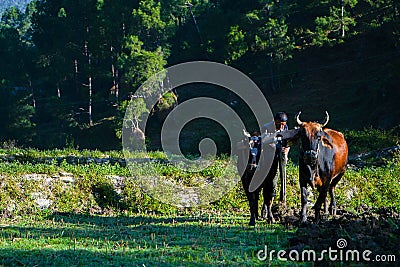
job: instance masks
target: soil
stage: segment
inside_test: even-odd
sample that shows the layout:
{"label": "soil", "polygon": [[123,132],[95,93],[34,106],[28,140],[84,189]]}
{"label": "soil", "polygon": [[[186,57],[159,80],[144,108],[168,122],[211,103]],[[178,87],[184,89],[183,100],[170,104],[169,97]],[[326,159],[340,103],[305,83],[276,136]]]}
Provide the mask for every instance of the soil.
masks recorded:
{"label": "soil", "polygon": [[[344,261],[351,266],[377,265],[376,255],[383,255],[382,259],[391,255],[395,256],[395,262],[379,262],[379,266],[400,266],[400,214],[393,209],[384,207],[378,209],[374,209],[365,206],[361,206],[354,212],[349,212],[339,208],[336,216],[323,215],[320,224],[313,223],[314,213],[311,207],[308,210],[308,222],[299,225],[299,209],[287,209],[280,207],[275,212],[275,218],[291,230],[294,226],[298,227],[293,237],[289,239],[290,248],[286,250],[288,254],[291,250],[296,250],[301,253],[304,250],[315,250],[319,256],[322,250],[327,250],[330,248],[339,252],[343,250],[342,263]],[[313,266],[343,266],[339,262],[330,260],[326,253],[323,260],[314,262]],[[350,256],[346,259],[346,252],[349,250],[357,250],[360,254],[360,261],[353,260]],[[366,249],[372,252],[367,258],[371,258],[370,262],[363,260],[362,254]],[[339,246],[339,238],[343,243]]]}

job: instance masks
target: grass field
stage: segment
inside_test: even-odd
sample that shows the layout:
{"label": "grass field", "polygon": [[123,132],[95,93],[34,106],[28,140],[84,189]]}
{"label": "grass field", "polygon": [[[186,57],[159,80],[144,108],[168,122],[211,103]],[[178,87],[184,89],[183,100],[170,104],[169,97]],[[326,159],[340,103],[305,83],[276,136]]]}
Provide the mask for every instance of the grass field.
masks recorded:
{"label": "grass field", "polygon": [[[183,266],[262,266],[266,263],[257,259],[257,252],[267,245],[272,249],[288,249],[288,238],[293,234],[294,230],[288,230],[279,225],[267,225],[263,223],[254,228],[247,226],[247,218],[232,215],[202,214],[174,217],[167,216],[137,215],[111,217],[82,215],[72,214],[52,214],[42,217],[20,218],[8,225],[2,224],[0,230],[0,265],[9,266]],[[274,265],[280,262],[269,262]]]}

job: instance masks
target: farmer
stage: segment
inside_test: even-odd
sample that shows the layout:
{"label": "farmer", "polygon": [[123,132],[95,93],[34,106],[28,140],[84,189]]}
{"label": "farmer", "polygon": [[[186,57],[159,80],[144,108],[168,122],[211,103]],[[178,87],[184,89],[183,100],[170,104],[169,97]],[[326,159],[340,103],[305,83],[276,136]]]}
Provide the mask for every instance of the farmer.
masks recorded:
{"label": "farmer", "polygon": [[[278,164],[279,169],[279,175],[281,182],[280,200],[284,205],[286,202],[286,167],[288,159],[288,156],[290,148],[288,144],[288,140],[281,140],[276,143],[275,157],[273,162]],[[280,132],[284,132],[289,130],[287,122],[288,118],[287,114],[281,111],[276,113],[274,117],[275,129],[278,137]],[[274,198],[276,195],[276,188],[278,181],[277,170],[278,168],[272,168],[273,171],[275,171],[275,174],[269,189],[269,190]],[[268,124],[264,124],[263,130],[271,128],[272,125]]]}
{"label": "farmer", "polygon": [[[290,130],[289,129],[287,123],[288,117],[286,113],[284,112],[277,112],[274,118],[276,131],[281,132]],[[288,155],[290,148],[288,145],[288,141],[286,140],[284,140],[279,143],[278,142],[277,151],[279,148],[281,153],[282,152],[283,160],[285,167],[288,159]]]}

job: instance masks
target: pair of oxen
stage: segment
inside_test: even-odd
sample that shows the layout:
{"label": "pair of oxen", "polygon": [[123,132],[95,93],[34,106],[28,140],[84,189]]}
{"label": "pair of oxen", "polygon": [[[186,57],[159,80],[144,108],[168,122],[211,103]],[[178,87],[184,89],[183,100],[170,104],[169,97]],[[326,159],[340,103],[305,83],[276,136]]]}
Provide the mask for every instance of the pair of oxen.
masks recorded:
{"label": "pair of oxen", "polygon": [[[273,196],[275,195],[273,181],[277,171],[279,157],[270,155],[268,160],[265,158],[268,152],[268,148],[272,147],[281,140],[295,140],[299,145],[299,181],[301,193],[301,205],[300,222],[303,223],[307,221],[307,205],[308,201],[307,197],[308,193],[307,189],[308,185],[318,190],[319,194],[314,206],[316,223],[320,222],[322,204],[324,204],[325,212],[336,216],[336,204],[334,191],[337,184],[345,173],[347,164],[348,152],[347,144],[342,133],[331,129],[325,128],[329,120],[329,115],[326,111],[326,116],[322,122],[308,121],[306,122],[300,121],[300,112],[294,117],[299,126],[289,131],[270,133],[265,133],[261,136],[254,134],[250,135],[245,132],[247,136],[244,142],[248,147],[248,161],[239,159],[238,164],[239,171],[242,175],[241,180],[249,202],[250,210],[250,220],[249,225],[255,225],[259,217],[258,210],[258,202],[261,189],[263,192],[264,201],[262,207],[262,215],[270,222],[274,222],[274,217],[272,211]],[[329,192],[330,198],[330,203],[328,207],[327,196]],[[284,189],[287,185],[281,185]],[[271,151],[274,153],[275,149]]]}

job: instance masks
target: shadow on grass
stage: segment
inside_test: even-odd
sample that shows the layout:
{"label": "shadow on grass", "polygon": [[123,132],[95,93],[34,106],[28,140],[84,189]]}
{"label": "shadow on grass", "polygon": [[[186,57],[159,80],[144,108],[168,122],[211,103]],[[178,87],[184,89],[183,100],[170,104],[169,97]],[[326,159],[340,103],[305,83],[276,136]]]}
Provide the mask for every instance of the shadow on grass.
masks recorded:
{"label": "shadow on grass", "polygon": [[[146,215],[120,216],[102,216],[82,214],[78,214],[70,212],[64,213],[54,213],[46,218],[56,222],[61,221],[66,223],[95,225],[103,227],[103,226],[116,225],[123,225],[132,227],[136,226],[145,225],[164,224],[187,223],[194,222],[213,223],[221,221],[221,219],[225,221],[230,220],[219,216],[220,217],[210,216],[192,216],[188,215],[182,216],[174,216]],[[240,217],[240,223],[244,225],[246,218]],[[236,224],[239,222],[236,218]]]}
{"label": "shadow on grass", "polygon": [[[194,216],[168,217],[143,215],[111,217],[86,215],[70,213],[54,213],[44,220],[0,228],[0,266],[114,266],[283,266],[287,265],[304,266],[341,266],[337,260],[333,261],[326,257],[318,262],[304,261],[278,261],[276,252],[282,249],[286,251],[286,258],[293,249],[300,253],[311,249],[319,253],[330,248],[338,251],[337,242],[339,238],[346,239],[347,245],[342,251],[357,249],[362,252],[367,249],[372,251],[371,258],[377,255],[394,255],[397,262],[381,262],[380,266],[394,266],[400,259],[398,249],[400,245],[400,218],[398,213],[386,208],[373,211],[365,211],[359,214],[345,213],[336,218],[324,221],[321,225],[309,224],[303,225],[293,232],[280,225],[269,225],[262,221],[255,227],[247,227],[247,217]],[[268,252],[275,250],[273,260],[261,261],[257,259],[257,252],[265,248],[267,244]],[[361,261],[346,261],[352,266],[364,266],[367,262]]]}
{"label": "shadow on grass", "polygon": [[63,250],[45,249],[28,250],[18,249],[0,249],[0,266],[142,266],[179,266],[183,264],[186,266],[216,266],[210,263],[210,264],[198,262],[182,261],[171,256],[164,256],[158,255],[149,249],[134,253],[125,251],[117,251],[111,250],[107,252],[92,252],[85,249],[67,249]]}
{"label": "shadow on grass", "polygon": [[116,217],[109,217],[85,215],[68,213],[64,214],[53,214],[43,221],[0,228],[0,265],[57,266],[96,266],[100,265],[109,266],[181,266],[254,266],[266,264],[257,259],[257,252],[267,245],[274,249],[286,249],[288,245],[288,239],[293,233],[278,225],[269,226],[262,222],[256,227],[247,227],[247,218],[239,217],[152,217],[148,216]]}

